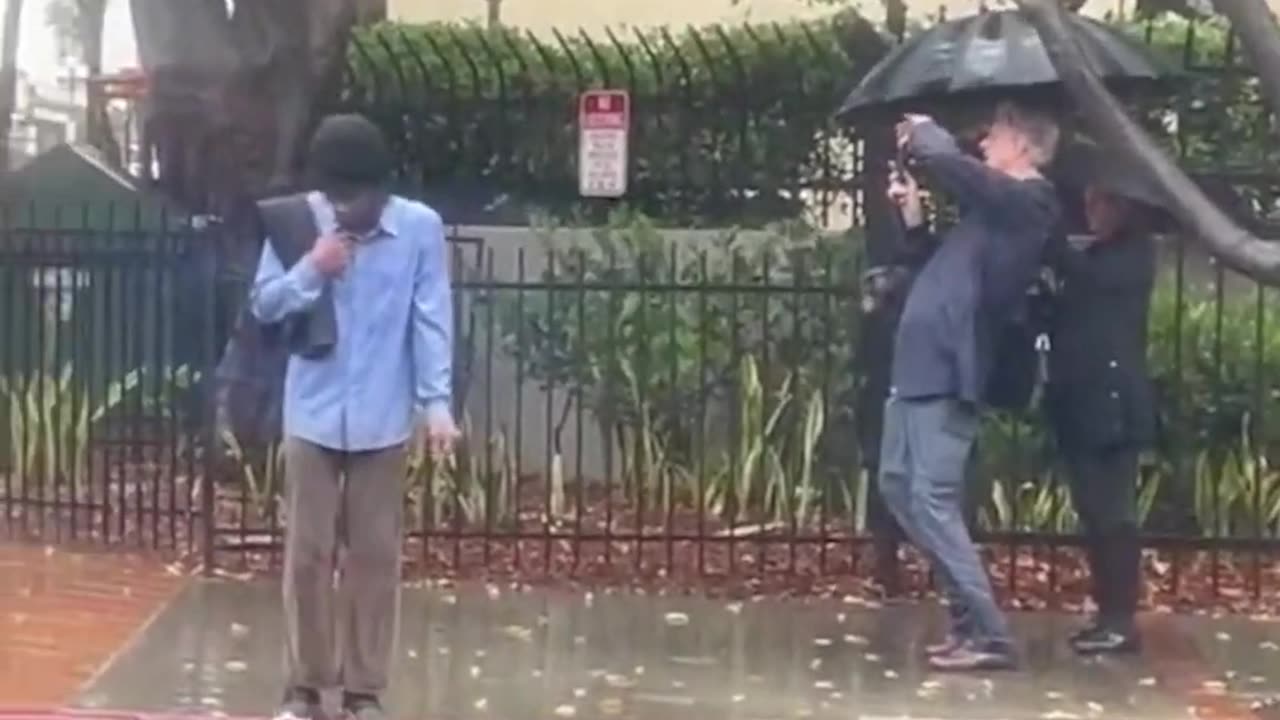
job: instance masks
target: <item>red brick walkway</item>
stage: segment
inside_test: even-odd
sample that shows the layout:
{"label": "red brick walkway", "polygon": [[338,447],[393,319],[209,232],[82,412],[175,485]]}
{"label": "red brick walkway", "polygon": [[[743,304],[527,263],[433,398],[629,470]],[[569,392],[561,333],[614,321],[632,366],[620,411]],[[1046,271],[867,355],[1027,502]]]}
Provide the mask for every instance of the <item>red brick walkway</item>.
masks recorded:
{"label": "red brick walkway", "polygon": [[76,693],[183,585],[184,574],[169,569],[160,561],[107,552],[83,553],[26,545],[0,544],[0,707],[58,708],[70,702]]}

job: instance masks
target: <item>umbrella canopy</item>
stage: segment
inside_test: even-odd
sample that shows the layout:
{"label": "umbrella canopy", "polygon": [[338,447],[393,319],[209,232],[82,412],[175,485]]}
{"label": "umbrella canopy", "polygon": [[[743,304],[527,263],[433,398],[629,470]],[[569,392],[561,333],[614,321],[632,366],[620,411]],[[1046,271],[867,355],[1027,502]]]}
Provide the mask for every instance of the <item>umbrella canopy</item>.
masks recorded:
{"label": "umbrella canopy", "polygon": [[[976,94],[1042,91],[1060,82],[1037,31],[1015,10],[985,12],[939,24],[900,45],[873,67],[841,105],[837,115],[846,116],[868,110],[902,110],[946,98]],[[1170,75],[1165,65],[1157,60],[1145,45],[1111,26],[1072,14],[1068,22],[1094,72],[1111,85],[1153,85]]]}
{"label": "umbrella canopy", "polygon": [[1159,190],[1134,168],[1117,160],[1091,140],[1081,138],[1061,148],[1050,171],[1050,177],[1063,195],[1064,207],[1070,215],[1075,213],[1074,223],[1083,223],[1082,195],[1086,187],[1091,185],[1109,194],[1125,198],[1139,205],[1146,218],[1150,229],[1157,232],[1166,232],[1174,227],[1173,219]]}
{"label": "umbrella canopy", "polygon": [[1095,143],[1088,140],[1079,140],[1060,149],[1051,174],[1056,183],[1075,192],[1082,192],[1087,185],[1093,185],[1110,194],[1120,196],[1156,209],[1161,208],[1164,202],[1159,192],[1136,169],[1116,160]]}

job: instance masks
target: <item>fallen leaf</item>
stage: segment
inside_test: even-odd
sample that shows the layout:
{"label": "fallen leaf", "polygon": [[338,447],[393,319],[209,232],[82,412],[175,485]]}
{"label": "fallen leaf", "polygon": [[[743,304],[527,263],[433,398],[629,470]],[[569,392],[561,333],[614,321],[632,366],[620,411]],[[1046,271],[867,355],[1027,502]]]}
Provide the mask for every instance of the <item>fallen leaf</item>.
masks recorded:
{"label": "fallen leaf", "polygon": [[671,626],[687,626],[689,623],[689,618],[687,614],[680,612],[668,612],[664,617],[666,623]]}
{"label": "fallen leaf", "polygon": [[482,711],[486,710],[488,704],[486,698],[481,698],[476,700],[473,707],[477,710]]}
{"label": "fallen leaf", "polygon": [[830,690],[834,689],[834,685],[832,681],[825,680],[814,681],[813,688],[821,690]]}
{"label": "fallen leaf", "polygon": [[229,660],[224,664],[224,668],[229,672],[236,673],[244,672],[249,668],[246,662],[239,660]]}
{"label": "fallen leaf", "polygon": [[866,646],[870,644],[868,639],[862,636],[853,634],[846,634],[844,637],[844,643],[859,646]]}
{"label": "fallen leaf", "polygon": [[822,637],[818,637],[813,640],[813,644],[820,647],[828,647],[833,644],[831,638]]}
{"label": "fallen leaf", "polygon": [[1156,678],[1152,677],[1144,677],[1138,681],[1138,685],[1144,687],[1151,687],[1156,686],[1157,682]]}
{"label": "fallen leaf", "polygon": [[1045,693],[1045,697],[1050,700],[1058,701],[1063,699],[1063,694],[1058,691],[1048,691]]}
{"label": "fallen leaf", "polygon": [[1104,712],[1104,706],[1096,702],[1091,701],[1085,704],[1091,714],[1099,715]]}
{"label": "fallen leaf", "polygon": [[230,626],[230,631],[233,638],[244,638],[249,635],[250,629],[248,626],[238,623],[233,622]]}
{"label": "fallen leaf", "polygon": [[733,602],[735,603],[730,603],[725,607],[729,612],[735,614],[740,614],[743,606],[741,602]]}
{"label": "fallen leaf", "polygon": [[511,637],[523,641],[530,641],[532,638],[532,630],[526,627],[515,625],[511,625],[504,628],[504,632]]}
{"label": "fallen leaf", "polygon": [[576,708],[571,705],[560,705],[555,709],[554,714],[559,717],[574,717],[576,714]]}
{"label": "fallen leaf", "polygon": [[811,670],[817,670],[822,666],[822,662],[821,658],[814,658],[811,662],[809,666]]}
{"label": "fallen leaf", "polygon": [[609,698],[599,701],[598,708],[603,715],[611,716],[622,714],[624,707],[623,702],[617,698]]}
{"label": "fallen leaf", "polygon": [[899,677],[898,673],[892,669],[886,669],[884,672],[884,677],[891,679],[895,679]]}
{"label": "fallen leaf", "polygon": [[734,694],[731,699],[733,703],[742,703],[745,699],[745,695],[741,694]]}
{"label": "fallen leaf", "polygon": [[470,668],[470,674],[472,678],[478,678],[481,674],[481,668],[477,665],[472,665]]}
{"label": "fallen leaf", "polygon": [[865,653],[864,658],[867,662],[876,663],[881,662],[882,658],[878,654],[872,653]]}
{"label": "fallen leaf", "polygon": [[1215,636],[1216,639],[1221,642],[1227,642],[1231,640],[1231,635],[1225,632],[1218,632]]}

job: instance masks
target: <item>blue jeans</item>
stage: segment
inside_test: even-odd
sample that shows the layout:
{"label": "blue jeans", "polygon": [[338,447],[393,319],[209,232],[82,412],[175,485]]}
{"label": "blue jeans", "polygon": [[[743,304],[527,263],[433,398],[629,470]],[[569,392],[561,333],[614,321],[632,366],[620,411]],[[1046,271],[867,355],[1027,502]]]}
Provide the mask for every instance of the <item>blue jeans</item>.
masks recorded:
{"label": "blue jeans", "polygon": [[953,634],[983,644],[1007,646],[1012,640],[1006,619],[996,603],[983,562],[969,534],[963,507],[967,462],[979,429],[980,419],[977,409],[950,398],[911,400],[892,397],[886,402],[881,450],[879,483],[883,499],[909,538],[932,563],[950,605]]}

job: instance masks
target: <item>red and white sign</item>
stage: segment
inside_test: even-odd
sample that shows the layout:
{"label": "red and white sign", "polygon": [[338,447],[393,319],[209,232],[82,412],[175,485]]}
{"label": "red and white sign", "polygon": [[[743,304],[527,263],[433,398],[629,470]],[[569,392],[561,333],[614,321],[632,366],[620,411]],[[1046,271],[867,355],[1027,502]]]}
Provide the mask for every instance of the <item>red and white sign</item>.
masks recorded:
{"label": "red and white sign", "polygon": [[580,193],[583,197],[614,198],[622,197],[627,191],[629,153],[628,145],[630,125],[630,99],[627,91],[613,90],[596,90],[582,93],[579,104],[579,169]]}

